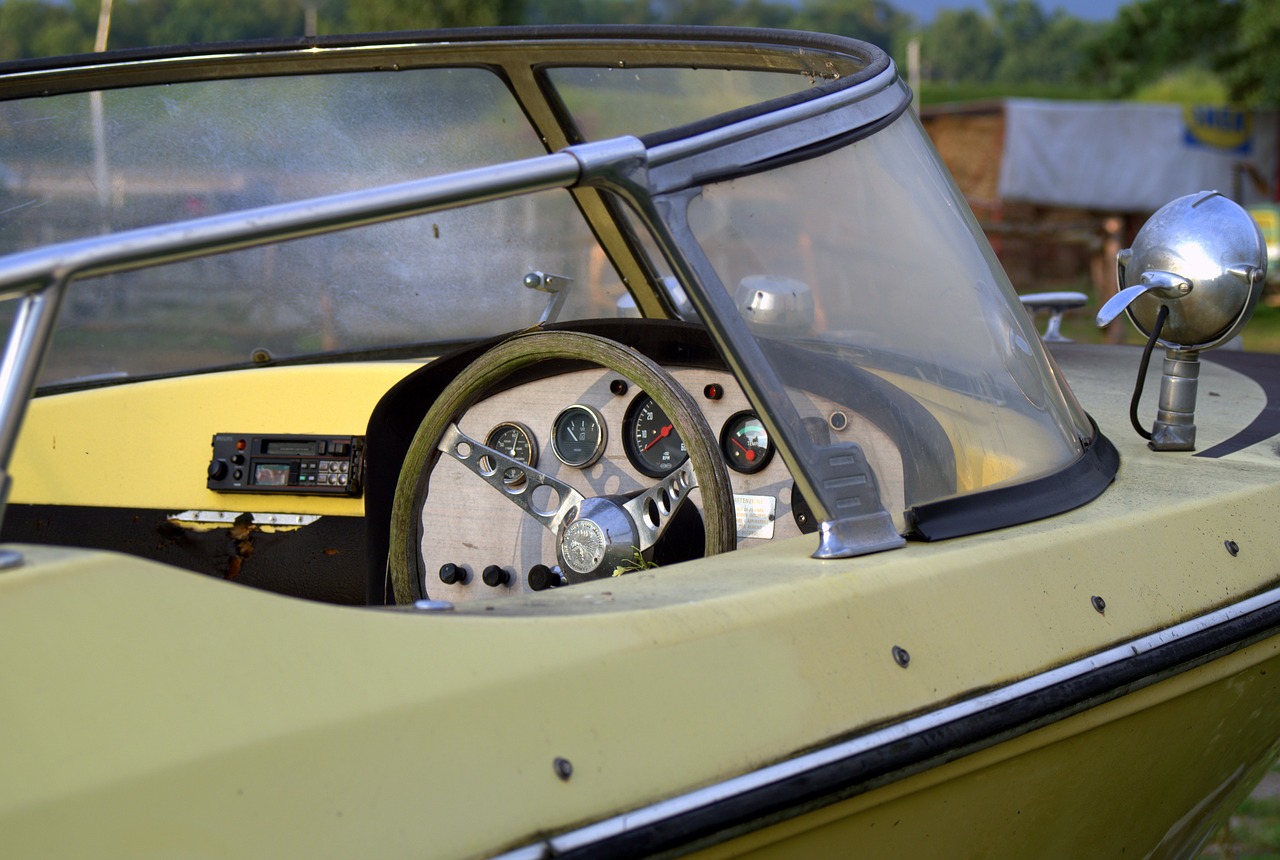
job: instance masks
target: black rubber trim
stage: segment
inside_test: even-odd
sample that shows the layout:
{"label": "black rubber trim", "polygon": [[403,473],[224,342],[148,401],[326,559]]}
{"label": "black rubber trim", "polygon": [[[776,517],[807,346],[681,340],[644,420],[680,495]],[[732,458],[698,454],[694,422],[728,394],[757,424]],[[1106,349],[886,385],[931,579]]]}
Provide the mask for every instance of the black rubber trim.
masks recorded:
{"label": "black rubber trim", "polygon": [[1119,467],[1119,453],[1093,422],[1094,435],[1088,447],[1076,461],[1061,471],[1018,484],[965,495],[912,507],[907,510],[908,538],[930,541],[983,532],[1038,520],[1079,507],[1100,495],[1114,479]]}
{"label": "black rubber trim", "polygon": [[703,41],[748,41],[768,45],[784,45],[846,55],[863,63],[863,68],[855,75],[827,81],[804,90],[702,119],[685,125],[649,133],[639,138],[648,149],[690,137],[762,115],[802,104],[860,84],[880,74],[890,67],[889,56],[874,45],[840,37],[792,31],[743,28],[727,32],[730,38],[721,39],[714,35],[717,31],[693,31]]}
{"label": "black rubber trim", "polygon": [[[207,55],[287,53],[312,49],[336,49],[367,46],[384,47],[419,44],[444,43],[456,44],[606,40],[632,43],[639,47],[644,41],[757,44],[765,48],[797,48],[842,55],[863,65],[863,71],[829,83],[832,89],[855,85],[889,67],[889,56],[877,46],[846,37],[784,29],[737,27],[702,27],[679,25],[580,25],[572,24],[419,30],[244,40],[111,50],[107,52],[23,59],[0,63],[0,77],[15,73],[69,70],[110,64],[196,58]],[[805,91],[817,98],[829,91],[826,84]]]}
{"label": "black rubber trim", "polygon": [[1019,736],[1115,699],[1268,638],[1280,631],[1280,604],[1280,600],[1249,614],[1138,653],[1132,657],[902,739],[807,770],[765,785],[586,845],[553,853],[556,858],[588,858],[601,860],[685,854],[821,808]]}
{"label": "black rubber trim", "polygon": [[[715,182],[727,181],[776,169],[825,155],[872,136],[890,125],[906,112],[911,103],[910,92],[904,90],[902,97],[889,112],[871,121],[843,133],[798,147],[783,154],[756,162],[737,164],[703,172],[693,176],[682,188],[697,187]],[[664,195],[681,190],[681,188],[663,190]],[[694,133],[685,127],[675,131]],[[727,114],[715,119],[723,119]]]}

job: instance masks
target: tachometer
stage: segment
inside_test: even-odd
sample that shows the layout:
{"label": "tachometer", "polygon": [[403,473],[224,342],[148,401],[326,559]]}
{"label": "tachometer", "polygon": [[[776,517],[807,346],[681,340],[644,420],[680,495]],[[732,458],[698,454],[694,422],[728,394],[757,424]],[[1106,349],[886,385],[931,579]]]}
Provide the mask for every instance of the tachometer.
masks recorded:
{"label": "tachometer", "polygon": [[729,467],[741,473],[752,473],[760,471],[768,464],[774,452],[774,448],[767,431],[758,417],[753,412],[745,411],[731,416],[724,426],[720,439],[721,451]]}
{"label": "tachometer", "polygon": [[[538,451],[535,439],[528,427],[517,422],[503,422],[494,426],[489,432],[485,440],[485,445],[531,467],[536,467]],[[513,467],[504,470],[503,477],[504,483],[510,486],[520,486],[525,480],[524,472],[517,468]],[[481,463],[487,469],[493,467],[487,458],[482,458]]]}
{"label": "tachometer", "polygon": [[576,404],[561,411],[553,423],[552,449],[556,456],[567,465],[578,468],[585,468],[595,463],[603,453],[607,439],[606,425],[600,413],[588,406]]}
{"label": "tachometer", "polygon": [[683,441],[662,409],[647,394],[641,394],[633,401],[626,414],[623,431],[624,445],[628,458],[634,467],[647,476],[658,478],[666,476],[688,457]]}

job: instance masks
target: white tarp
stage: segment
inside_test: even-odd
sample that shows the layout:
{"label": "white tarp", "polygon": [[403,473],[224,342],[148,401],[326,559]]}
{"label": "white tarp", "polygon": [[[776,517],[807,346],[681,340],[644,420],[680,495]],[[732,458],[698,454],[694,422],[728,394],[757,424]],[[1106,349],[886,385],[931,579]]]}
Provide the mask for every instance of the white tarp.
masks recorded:
{"label": "white tarp", "polygon": [[[1068,102],[1014,99],[1005,101],[1005,136],[999,184],[1001,198],[1038,204],[1126,212],[1153,211],[1175,197],[1207,189],[1218,190],[1246,205],[1267,200],[1276,186],[1277,112],[1208,108],[1185,109],[1175,105],[1098,102]],[[1263,182],[1266,190],[1259,192],[1249,171]]]}

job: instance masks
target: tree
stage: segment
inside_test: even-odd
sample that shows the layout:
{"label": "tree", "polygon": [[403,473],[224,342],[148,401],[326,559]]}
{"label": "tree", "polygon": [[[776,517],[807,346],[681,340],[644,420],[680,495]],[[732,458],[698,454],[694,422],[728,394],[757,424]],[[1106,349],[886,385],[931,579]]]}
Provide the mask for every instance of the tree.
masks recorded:
{"label": "tree", "polygon": [[349,32],[367,32],[476,26],[491,26],[520,23],[522,16],[522,4],[514,0],[435,0],[427,4],[418,0],[353,0],[348,7],[345,21]]}
{"label": "tree", "polygon": [[[1192,66],[1212,69],[1232,49],[1244,4],[1214,0],[1139,0],[1121,8],[1115,20],[1109,24],[1086,46],[1084,76],[1118,97],[1130,95],[1140,87],[1155,82],[1168,73]],[[1257,5],[1270,4],[1271,0],[1261,0]]]}
{"label": "tree", "polygon": [[990,81],[1001,56],[1001,46],[991,20],[973,8],[958,10],[942,10],[938,12],[932,24],[924,30],[921,39],[921,52],[924,59],[925,73],[928,78],[948,83],[968,83]]}
{"label": "tree", "polygon": [[92,51],[96,23],[91,25],[75,6],[48,3],[41,0],[4,0],[0,5],[0,59],[16,59]]}
{"label": "tree", "polygon": [[121,48],[265,38],[303,34],[303,8],[297,0],[222,0],[212,4],[204,0],[113,0],[110,48]]}
{"label": "tree", "polygon": [[1238,21],[1233,45],[1219,54],[1217,65],[1230,88],[1231,97],[1239,102],[1280,106],[1280,64],[1277,60],[1275,46],[1280,43],[1280,6],[1272,0],[1244,0]]}
{"label": "tree", "polygon": [[1061,84],[1078,78],[1079,51],[1093,33],[1088,24],[1059,10],[1048,17],[1035,0],[989,0],[1001,56],[994,73],[994,80],[1004,83],[1034,82],[1044,84]]}
{"label": "tree", "polygon": [[899,11],[886,0],[808,0],[800,8],[793,25],[799,28],[852,37],[864,40],[888,50],[893,48],[896,38],[910,28],[912,17]]}

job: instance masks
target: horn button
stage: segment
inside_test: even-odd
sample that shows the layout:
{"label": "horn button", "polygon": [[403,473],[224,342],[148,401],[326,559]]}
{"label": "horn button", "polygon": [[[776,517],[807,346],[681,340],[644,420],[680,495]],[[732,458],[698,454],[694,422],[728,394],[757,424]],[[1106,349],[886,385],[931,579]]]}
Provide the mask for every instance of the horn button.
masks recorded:
{"label": "horn button", "polygon": [[640,544],[638,529],[621,502],[611,497],[593,497],[583,501],[574,515],[568,518],[559,535],[557,553],[563,574],[569,582],[576,583],[611,574],[614,569],[632,560]]}

